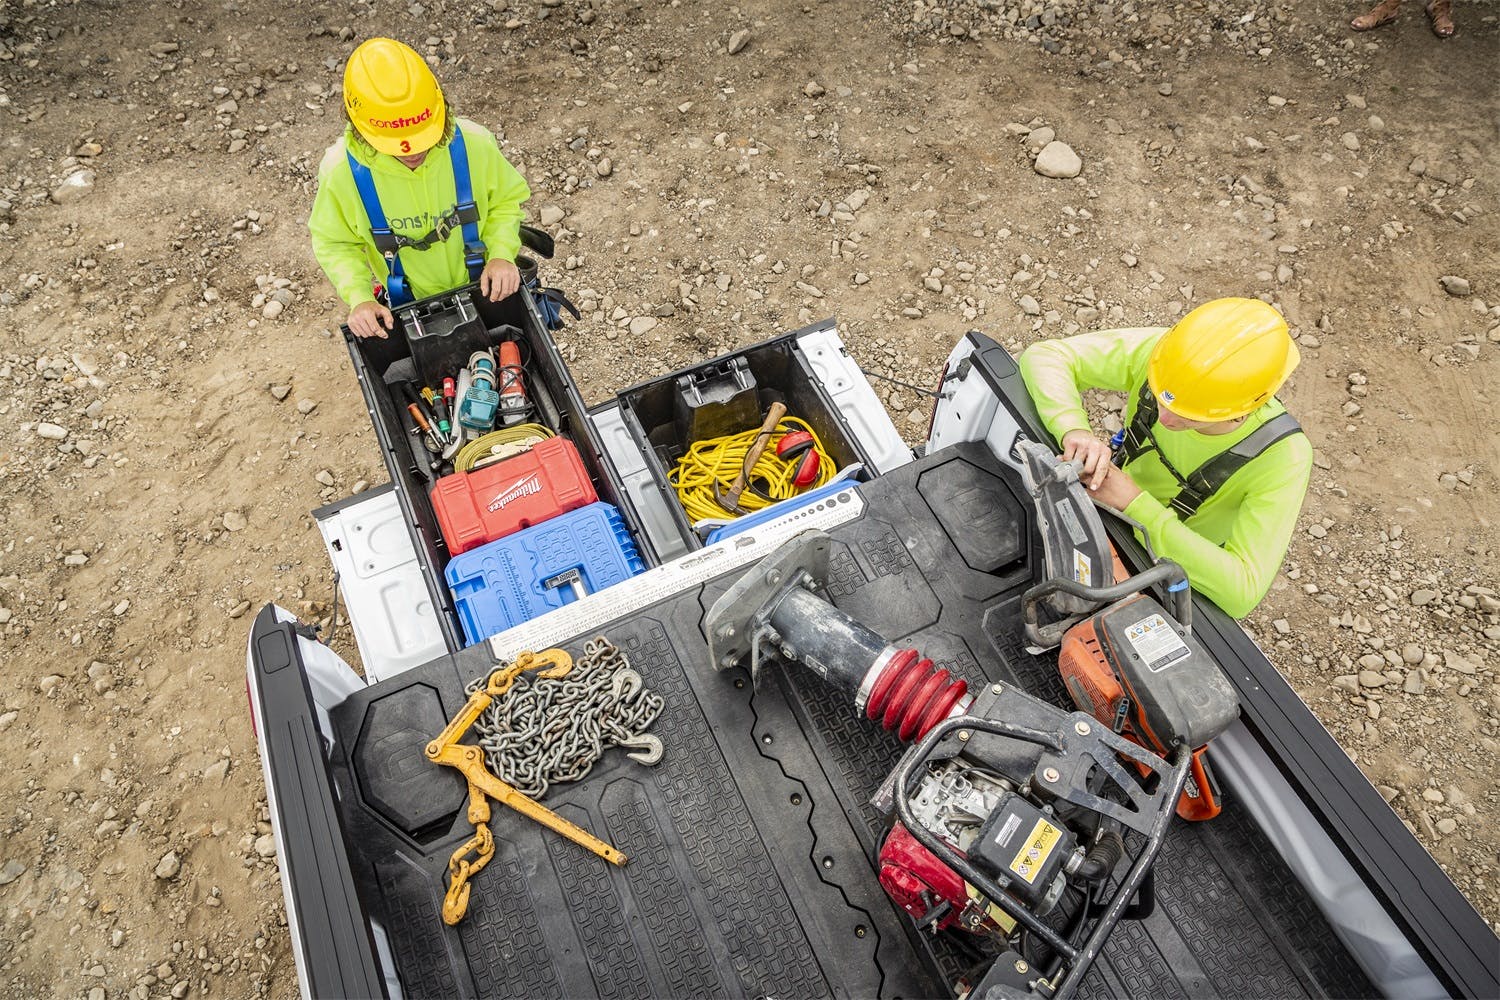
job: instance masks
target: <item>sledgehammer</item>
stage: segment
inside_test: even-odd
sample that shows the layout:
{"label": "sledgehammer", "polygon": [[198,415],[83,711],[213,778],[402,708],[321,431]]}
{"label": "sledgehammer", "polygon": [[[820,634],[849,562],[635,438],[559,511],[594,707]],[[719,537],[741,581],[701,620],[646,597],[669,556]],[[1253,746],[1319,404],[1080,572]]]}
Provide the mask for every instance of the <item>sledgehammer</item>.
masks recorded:
{"label": "sledgehammer", "polygon": [[714,483],[715,501],[728,512],[741,517],[749,512],[738,507],[738,500],[749,481],[750,473],[762,454],[781,419],[786,415],[787,409],[785,405],[779,402],[774,402],[770,406],[766,417],[748,451],[739,472],[726,493],[721,493],[718,482]]}

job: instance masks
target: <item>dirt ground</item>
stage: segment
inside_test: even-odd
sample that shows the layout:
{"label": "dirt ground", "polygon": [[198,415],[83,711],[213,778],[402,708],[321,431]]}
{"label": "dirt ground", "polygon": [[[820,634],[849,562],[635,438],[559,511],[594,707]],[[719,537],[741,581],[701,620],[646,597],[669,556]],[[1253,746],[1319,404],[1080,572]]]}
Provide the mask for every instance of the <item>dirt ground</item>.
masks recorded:
{"label": "dirt ground", "polygon": [[[830,314],[869,373],[928,385],[961,332],[976,327],[1013,346],[1089,327],[1166,324],[1191,304],[1225,294],[1262,295],[1282,308],[1298,333],[1304,361],[1284,396],[1318,448],[1313,486],[1283,574],[1247,628],[1483,914],[1500,919],[1500,799],[1496,787],[1500,651],[1496,404],[1500,383],[1500,101],[1494,76],[1500,33],[1493,5],[1459,4],[1457,38],[1436,41],[1416,3],[1377,35],[1351,35],[1344,4],[762,0],[734,5],[616,0],[129,4],[24,1],[0,4],[0,274],[0,732],[0,992],[14,996],[289,996],[297,989],[242,673],[248,623],[267,600],[314,620],[329,616],[330,570],[308,510],[386,478],[338,330],[344,312],[310,256],[305,227],[320,154],[339,132],[341,61],[359,38],[393,33],[432,55],[454,105],[499,133],[558,237],[559,257],[544,273],[588,311],[558,337],[591,403],[634,381]],[[1083,158],[1077,179],[1040,177],[1031,162],[1046,128]],[[916,440],[928,405],[907,389],[876,382],[899,427]],[[339,629],[333,647],[355,660],[349,630]]]}

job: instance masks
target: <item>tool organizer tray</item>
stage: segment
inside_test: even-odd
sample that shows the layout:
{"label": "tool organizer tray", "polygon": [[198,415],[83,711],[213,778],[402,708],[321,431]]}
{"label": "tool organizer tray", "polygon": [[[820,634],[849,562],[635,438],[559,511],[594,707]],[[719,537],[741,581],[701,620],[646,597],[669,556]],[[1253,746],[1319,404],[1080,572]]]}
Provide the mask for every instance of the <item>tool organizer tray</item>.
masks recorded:
{"label": "tool organizer tray", "polygon": [[[872,864],[883,827],[866,803],[903,746],[809,676],[772,662],[755,692],[745,671],[712,672],[701,627],[704,611],[735,580],[737,570],[628,613],[601,629],[666,704],[653,730],[665,744],[661,764],[648,769],[611,750],[582,783],[554,787],[544,803],[630,855],[622,869],[499,806],[493,815],[496,857],[473,881],[468,916],[454,929],[440,922],[448,856],[472,831],[464,818],[465,788],[457,773],[427,763],[422,750],[465,700],[464,685],[494,666],[486,645],[466,649],[359,692],[333,710],[332,768],[359,894],[382,932],[408,995],[467,997],[944,996],[978,956],[916,931],[881,891]],[[834,529],[828,595],[840,608],[976,683],[1002,680],[1063,703],[1054,663],[1023,652],[1016,607],[1039,555],[1016,475],[977,445],[945,449],[861,487],[863,514]],[[1123,922],[1085,983],[1082,996],[1370,996],[1372,988],[1229,790],[1227,812],[1207,825],[1174,824],[1156,867],[1157,911],[1142,922]],[[561,644],[577,656],[591,634]]]}

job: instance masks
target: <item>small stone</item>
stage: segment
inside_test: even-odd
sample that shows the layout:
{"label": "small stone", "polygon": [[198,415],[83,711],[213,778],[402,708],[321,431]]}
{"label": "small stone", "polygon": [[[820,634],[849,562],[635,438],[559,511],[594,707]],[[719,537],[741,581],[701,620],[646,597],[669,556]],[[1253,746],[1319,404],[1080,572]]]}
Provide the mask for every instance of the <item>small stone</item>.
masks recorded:
{"label": "small stone", "polygon": [[123,599],[113,607],[112,612],[116,617],[122,616],[129,610],[131,603],[129,599]]}
{"label": "small stone", "polygon": [[1435,826],[1438,832],[1444,835],[1448,835],[1455,832],[1458,825],[1456,820],[1450,816],[1437,820]]}
{"label": "small stone", "polygon": [[54,423],[42,422],[36,426],[36,433],[39,437],[50,440],[64,440],[68,434],[67,430],[63,427]]}
{"label": "small stone", "polygon": [[1352,132],[1345,132],[1341,137],[1341,141],[1345,148],[1351,151],[1358,151],[1361,147],[1360,141],[1357,135]]}
{"label": "small stone", "polygon": [[1270,95],[1267,99],[1267,101],[1270,106],[1279,108],[1284,107],[1287,103],[1287,99],[1279,95]]}
{"label": "small stone", "polygon": [[230,760],[227,758],[221,758],[204,769],[203,776],[206,780],[213,781],[222,781],[227,775],[230,765]]}
{"label": "small stone", "polygon": [[320,469],[315,474],[314,478],[320,484],[327,487],[333,487],[335,484],[335,478],[329,469]]}
{"label": "small stone", "polygon": [[553,226],[563,221],[566,216],[566,212],[561,208],[555,205],[548,205],[542,207],[539,211],[539,220],[542,226]]}
{"label": "small stone", "polygon": [[1171,96],[1173,92],[1173,85],[1169,82],[1164,82],[1158,86],[1157,91],[1162,96]]}
{"label": "small stone", "polygon": [[27,865],[15,859],[8,859],[0,869],[0,886],[8,885],[16,881],[27,869]]}
{"label": "small stone", "polygon": [[1288,620],[1284,618],[1279,618],[1272,621],[1273,628],[1280,635],[1287,635],[1291,634],[1292,630],[1291,626]]}
{"label": "small stone", "polygon": [[1426,682],[1423,672],[1419,669],[1412,669],[1403,680],[1402,689],[1405,694],[1420,695],[1425,692]]}
{"label": "small stone", "polygon": [[232,619],[237,619],[243,616],[250,608],[250,602],[247,600],[242,600],[231,608],[227,615]]}
{"label": "small stone", "polygon": [[1380,670],[1384,668],[1385,664],[1384,658],[1378,654],[1371,653],[1361,656],[1358,661],[1359,666],[1365,669],[1376,670]]}
{"label": "small stone", "polygon": [[1060,141],[1054,140],[1046,145],[1041,151],[1034,162],[1034,172],[1046,177],[1064,179],[1076,177],[1081,173],[1083,162],[1080,156],[1068,145]]}
{"label": "small stone", "polygon": [[1046,126],[1041,126],[1029,132],[1026,137],[1026,144],[1029,151],[1034,155],[1038,153],[1045,147],[1056,139],[1056,133],[1053,128]]}
{"label": "small stone", "polygon": [[1471,294],[1471,285],[1468,279],[1452,275],[1445,275],[1438,279],[1444,291],[1455,297],[1464,297]]}
{"label": "small stone", "polygon": [[91,170],[81,170],[67,176],[51,193],[51,200],[60,205],[75,202],[87,196],[93,191],[96,181],[96,173]]}
{"label": "small stone", "polygon": [[303,398],[298,401],[296,405],[298,412],[304,415],[310,414],[317,408],[318,404],[316,401],[309,398]]}
{"label": "small stone", "polygon": [[284,401],[288,396],[291,390],[291,385],[274,385],[269,387],[269,391],[277,401]]}
{"label": "small stone", "polygon": [[1402,659],[1406,664],[1414,666],[1421,664],[1424,658],[1425,653],[1422,647],[1414,643],[1407,643],[1402,647],[1401,654]]}
{"label": "small stone", "polygon": [[0,732],[7,730],[16,722],[19,717],[19,712],[15,710],[0,713]]}
{"label": "small stone", "polygon": [[598,176],[602,178],[609,177],[613,171],[613,166],[612,159],[607,156],[601,159],[595,166],[595,170]]}
{"label": "small stone", "polygon": [[818,98],[824,95],[826,91],[824,87],[814,80],[807,82],[801,90],[808,98]]}
{"label": "small stone", "polygon": [[1440,595],[1435,591],[1428,589],[1419,589],[1412,592],[1410,596],[1410,600],[1413,606],[1421,607],[1430,604],[1439,598]]}
{"label": "small stone", "polygon": [[280,316],[284,311],[285,305],[280,301],[274,299],[267,302],[262,309],[262,316],[267,319],[274,319]]}
{"label": "small stone", "polygon": [[869,275],[862,272],[856,272],[853,276],[852,280],[854,285],[859,286],[866,284],[870,281]]}
{"label": "small stone", "polygon": [[62,683],[63,679],[60,675],[54,674],[49,674],[41,678],[38,682],[38,688],[41,692],[49,697],[53,695]]}
{"label": "small stone", "polygon": [[658,326],[659,322],[655,317],[645,316],[641,316],[631,319],[629,325],[629,331],[632,335],[641,336],[650,332]]}
{"label": "small stone", "polygon": [[1024,314],[1031,316],[1036,316],[1041,314],[1041,306],[1033,296],[1027,294],[1022,296],[1018,299],[1018,303]]}
{"label": "small stone", "polygon": [[254,849],[260,857],[269,859],[276,856],[277,850],[275,839],[273,834],[268,833],[260,836],[255,840]]}
{"label": "small stone", "polygon": [[744,49],[750,38],[750,32],[746,29],[740,29],[731,34],[727,46],[727,50],[730,55],[735,55]]}
{"label": "small stone", "polygon": [[155,877],[162,880],[174,880],[181,871],[181,862],[176,852],[167,852],[160,860],[154,870]]}
{"label": "small stone", "polygon": [[1429,788],[1423,790],[1421,794],[1424,801],[1434,804],[1441,804],[1445,801],[1445,797],[1441,791],[1436,789]]}
{"label": "small stone", "polygon": [[228,531],[237,532],[245,529],[248,525],[248,521],[244,514],[238,511],[232,510],[225,512],[222,516],[222,521],[223,525]]}
{"label": "small stone", "polygon": [[1361,687],[1370,688],[1378,688],[1383,687],[1387,684],[1387,680],[1384,675],[1374,670],[1365,669],[1358,672],[1358,680]]}

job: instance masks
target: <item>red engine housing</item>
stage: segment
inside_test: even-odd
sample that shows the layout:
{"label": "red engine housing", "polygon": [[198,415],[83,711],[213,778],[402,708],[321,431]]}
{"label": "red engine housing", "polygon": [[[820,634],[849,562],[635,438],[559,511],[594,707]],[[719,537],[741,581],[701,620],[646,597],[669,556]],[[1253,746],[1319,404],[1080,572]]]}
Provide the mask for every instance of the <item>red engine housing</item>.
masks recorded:
{"label": "red engine housing", "polygon": [[888,895],[919,924],[945,900],[952,908],[936,922],[937,929],[945,929],[955,925],[968,902],[967,888],[962,878],[920,844],[901,823],[897,822],[885,839],[879,854],[879,880]]}

